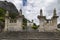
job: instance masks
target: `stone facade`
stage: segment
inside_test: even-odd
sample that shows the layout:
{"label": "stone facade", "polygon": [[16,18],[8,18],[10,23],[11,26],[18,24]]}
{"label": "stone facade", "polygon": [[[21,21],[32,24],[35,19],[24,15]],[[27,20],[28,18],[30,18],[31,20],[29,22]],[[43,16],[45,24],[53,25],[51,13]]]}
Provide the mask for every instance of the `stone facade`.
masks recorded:
{"label": "stone facade", "polygon": [[50,19],[46,19],[46,16],[43,16],[42,12],[42,8],[40,11],[40,16],[38,16],[39,22],[40,20],[40,25],[38,29],[41,33],[42,30],[42,32],[49,31],[47,32],[52,31],[50,32],[54,31],[54,33],[57,29],[57,20],[58,16],[56,14],[56,9],[54,9],[53,13],[53,17]]}
{"label": "stone facade", "polygon": [[20,10],[19,15],[14,19],[13,20],[10,16],[9,18],[9,12],[7,10],[5,17],[5,27],[4,31],[22,31],[22,27],[23,19],[22,10]]}
{"label": "stone facade", "polygon": [[40,31],[44,31],[45,28],[44,27],[45,22],[46,18],[46,17],[42,15],[42,8],[40,11],[40,16],[38,16],[40,23],[39,21],[40,25],[39,23],[40,27],[38,28],[39,30]]}
{"label": "stone facade", "polygon": [[[50,19],[46,19],[46,16],[43,16],[42,12],[42,8],[40,11],[40,16],[38,16],[38,18],[40,22],[40,24],[38,25],[40,25],[38,29],[40,33],[41,32],[53,32],[54,30],[54,32],[58,29],[57,26],[57,20],[58,16],[56,14],[56,9],[54,9],[53,13],[53,17]],[[24,17],[22,14],[22,9],[21,11],[20,9],[19,14],[15,19],[11,19],[13,18],[9,17],[9,13],[10,12],[6,11],[5,20],[5,27],[4,31],[22,31],[24,29],[22,27],[23,23],[22,25],[23,21],[23,17]],[[33,29],[32,30],[33,22],[31,22],[27,21],[27,29],[28,31],[32,31]]]}

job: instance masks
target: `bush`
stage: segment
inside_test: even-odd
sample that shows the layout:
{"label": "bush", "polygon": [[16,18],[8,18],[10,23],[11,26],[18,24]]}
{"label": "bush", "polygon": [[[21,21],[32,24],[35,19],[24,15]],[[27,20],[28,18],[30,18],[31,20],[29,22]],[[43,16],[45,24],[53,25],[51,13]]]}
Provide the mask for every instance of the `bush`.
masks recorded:
{"label": "bush", "polygon": [[31,27],[36,30],[38,27],[36,26]]}

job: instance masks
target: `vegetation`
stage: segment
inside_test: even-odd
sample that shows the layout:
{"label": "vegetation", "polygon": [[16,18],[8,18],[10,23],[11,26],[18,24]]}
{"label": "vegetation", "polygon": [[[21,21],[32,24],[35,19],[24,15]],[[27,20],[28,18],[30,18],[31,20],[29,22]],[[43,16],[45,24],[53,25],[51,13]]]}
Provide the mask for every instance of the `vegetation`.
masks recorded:
{"label": "vegetation", "polygon": [[58,24],[57,27],[60,28],[60,24]]}
{"label": "vegetation", "polygon": [[6,10],[5,10],[2,8],[0,8],[0,21],[2,21],[3,23],[4,19]]}
{"label": "vegetation", "polygon": [[[0,21],[4,21],[4,17],[5,17],[6,10],[5,10],[2,8],[0,8]],[[14,19],[18,14],[19,13],[9,13],[9,16]]]}
{"label": "vegetation", "polygon": [[10,13],[9,15],[12,19],[17,18],[15,17],[19,14],[15,13]]}
{"label": "vegetation", "polygon": [[34,23],[32,27],[32,28],[36,30],[38,27],[35,23]]}
{"label": "vegetation", "polygon": [[0,30],[1,32],[4,28],[5,23],[4,25],[5,20],[4,18],[5,16],[6,10],[2,8],[0,8]]}
{"label": "vegetation", "polygon": [[23,29],[26,29],[27,25],[27,19],[25,18],[23,18]]}
{"label": "vegetation", "polygon": [[[2,8],[0,8],[0,29],[3,29],[5,24],[5,18],[6,10]],[[14,19],[17,15],[17,13],[9,13],[9,16]]]}

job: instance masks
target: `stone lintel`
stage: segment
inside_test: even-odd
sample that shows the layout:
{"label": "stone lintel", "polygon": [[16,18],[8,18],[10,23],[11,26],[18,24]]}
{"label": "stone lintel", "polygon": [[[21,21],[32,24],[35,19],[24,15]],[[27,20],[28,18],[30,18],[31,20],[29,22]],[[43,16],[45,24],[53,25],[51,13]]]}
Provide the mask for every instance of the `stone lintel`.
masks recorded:
{"label": "stone lintel", "polygon": [[58,16],[53,16],[52,19],[60,17]]}
{"label": "stone lintel", "polygon": [[20,18],[22,17],[23,19],[24,15],[20,15],[15,17]]}
{"label": "stone lintel", "polygon": [[51,19],[46,19],[46,21],[48,24],[50,20],[51,22]]}

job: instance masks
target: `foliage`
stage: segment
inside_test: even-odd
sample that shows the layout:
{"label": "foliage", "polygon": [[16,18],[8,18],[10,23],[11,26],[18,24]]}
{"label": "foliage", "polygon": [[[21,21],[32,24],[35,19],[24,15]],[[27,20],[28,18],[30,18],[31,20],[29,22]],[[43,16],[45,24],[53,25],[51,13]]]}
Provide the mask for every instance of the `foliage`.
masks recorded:
{"label": "foliage", "polygon": [[36,30],[38,28],[35,26],[31,27]]}
{"label": "foliage", "polygon": [[32,28],[36,30],[38,27],[35,23],[34,23],[32,27]]}
{"label": "foliage", "polygon": [[[4,27],[5,23],[4,25],[5,21],[5,18],[6,10],[2,8],[0,8],[0,27],[3,28],[4,28]],[[11,18],[15,18],[17,15],[17,13],[9,13],[9,15]]]}
{"label": "foliage", "polygon": [[60,30],[56,29],[57,32],[60,32]]}
{"label": "foliage", "polygon": [[23,24],[22,29],[25,29],[25,26]]}
{"label": "foliage", "polygon": [[2,8],[0,8],[0,21],[4,21],[5,14],[6,10]]}
{"label": "foliage", "polygon": [[27,19],[25,18],[23,18],[23,29],[26,29],[27,25]]}
{"label": "foliage", "polygon": [[25,18],[23,18],[23,25],[26,26],[27,26],[27,19]]}
{"label": "foliage", "polygon": [[2,28],[3,30],[5,23],[4,25],[5,20],[5,18],[4,20],[5,16],[6,10],[2,8],[0,8],[0,27],[2,32]]}
{"label": "foliage", "polygon": [[58,24],[57,27],[60,28],[60,24]]}
{"label": "foliage", "polygon": [[9,15],[12,19],[17,18],[15,17],[19,14],[15,13],[9,13]]}
{"label": "foliage", "polygon": [[[2,8],[0,8],[0,21],[4,21],[4,17],[5,17],[6,10]],[[13,19],[19,14],[17,13],[9,13],[9,16]]]}

